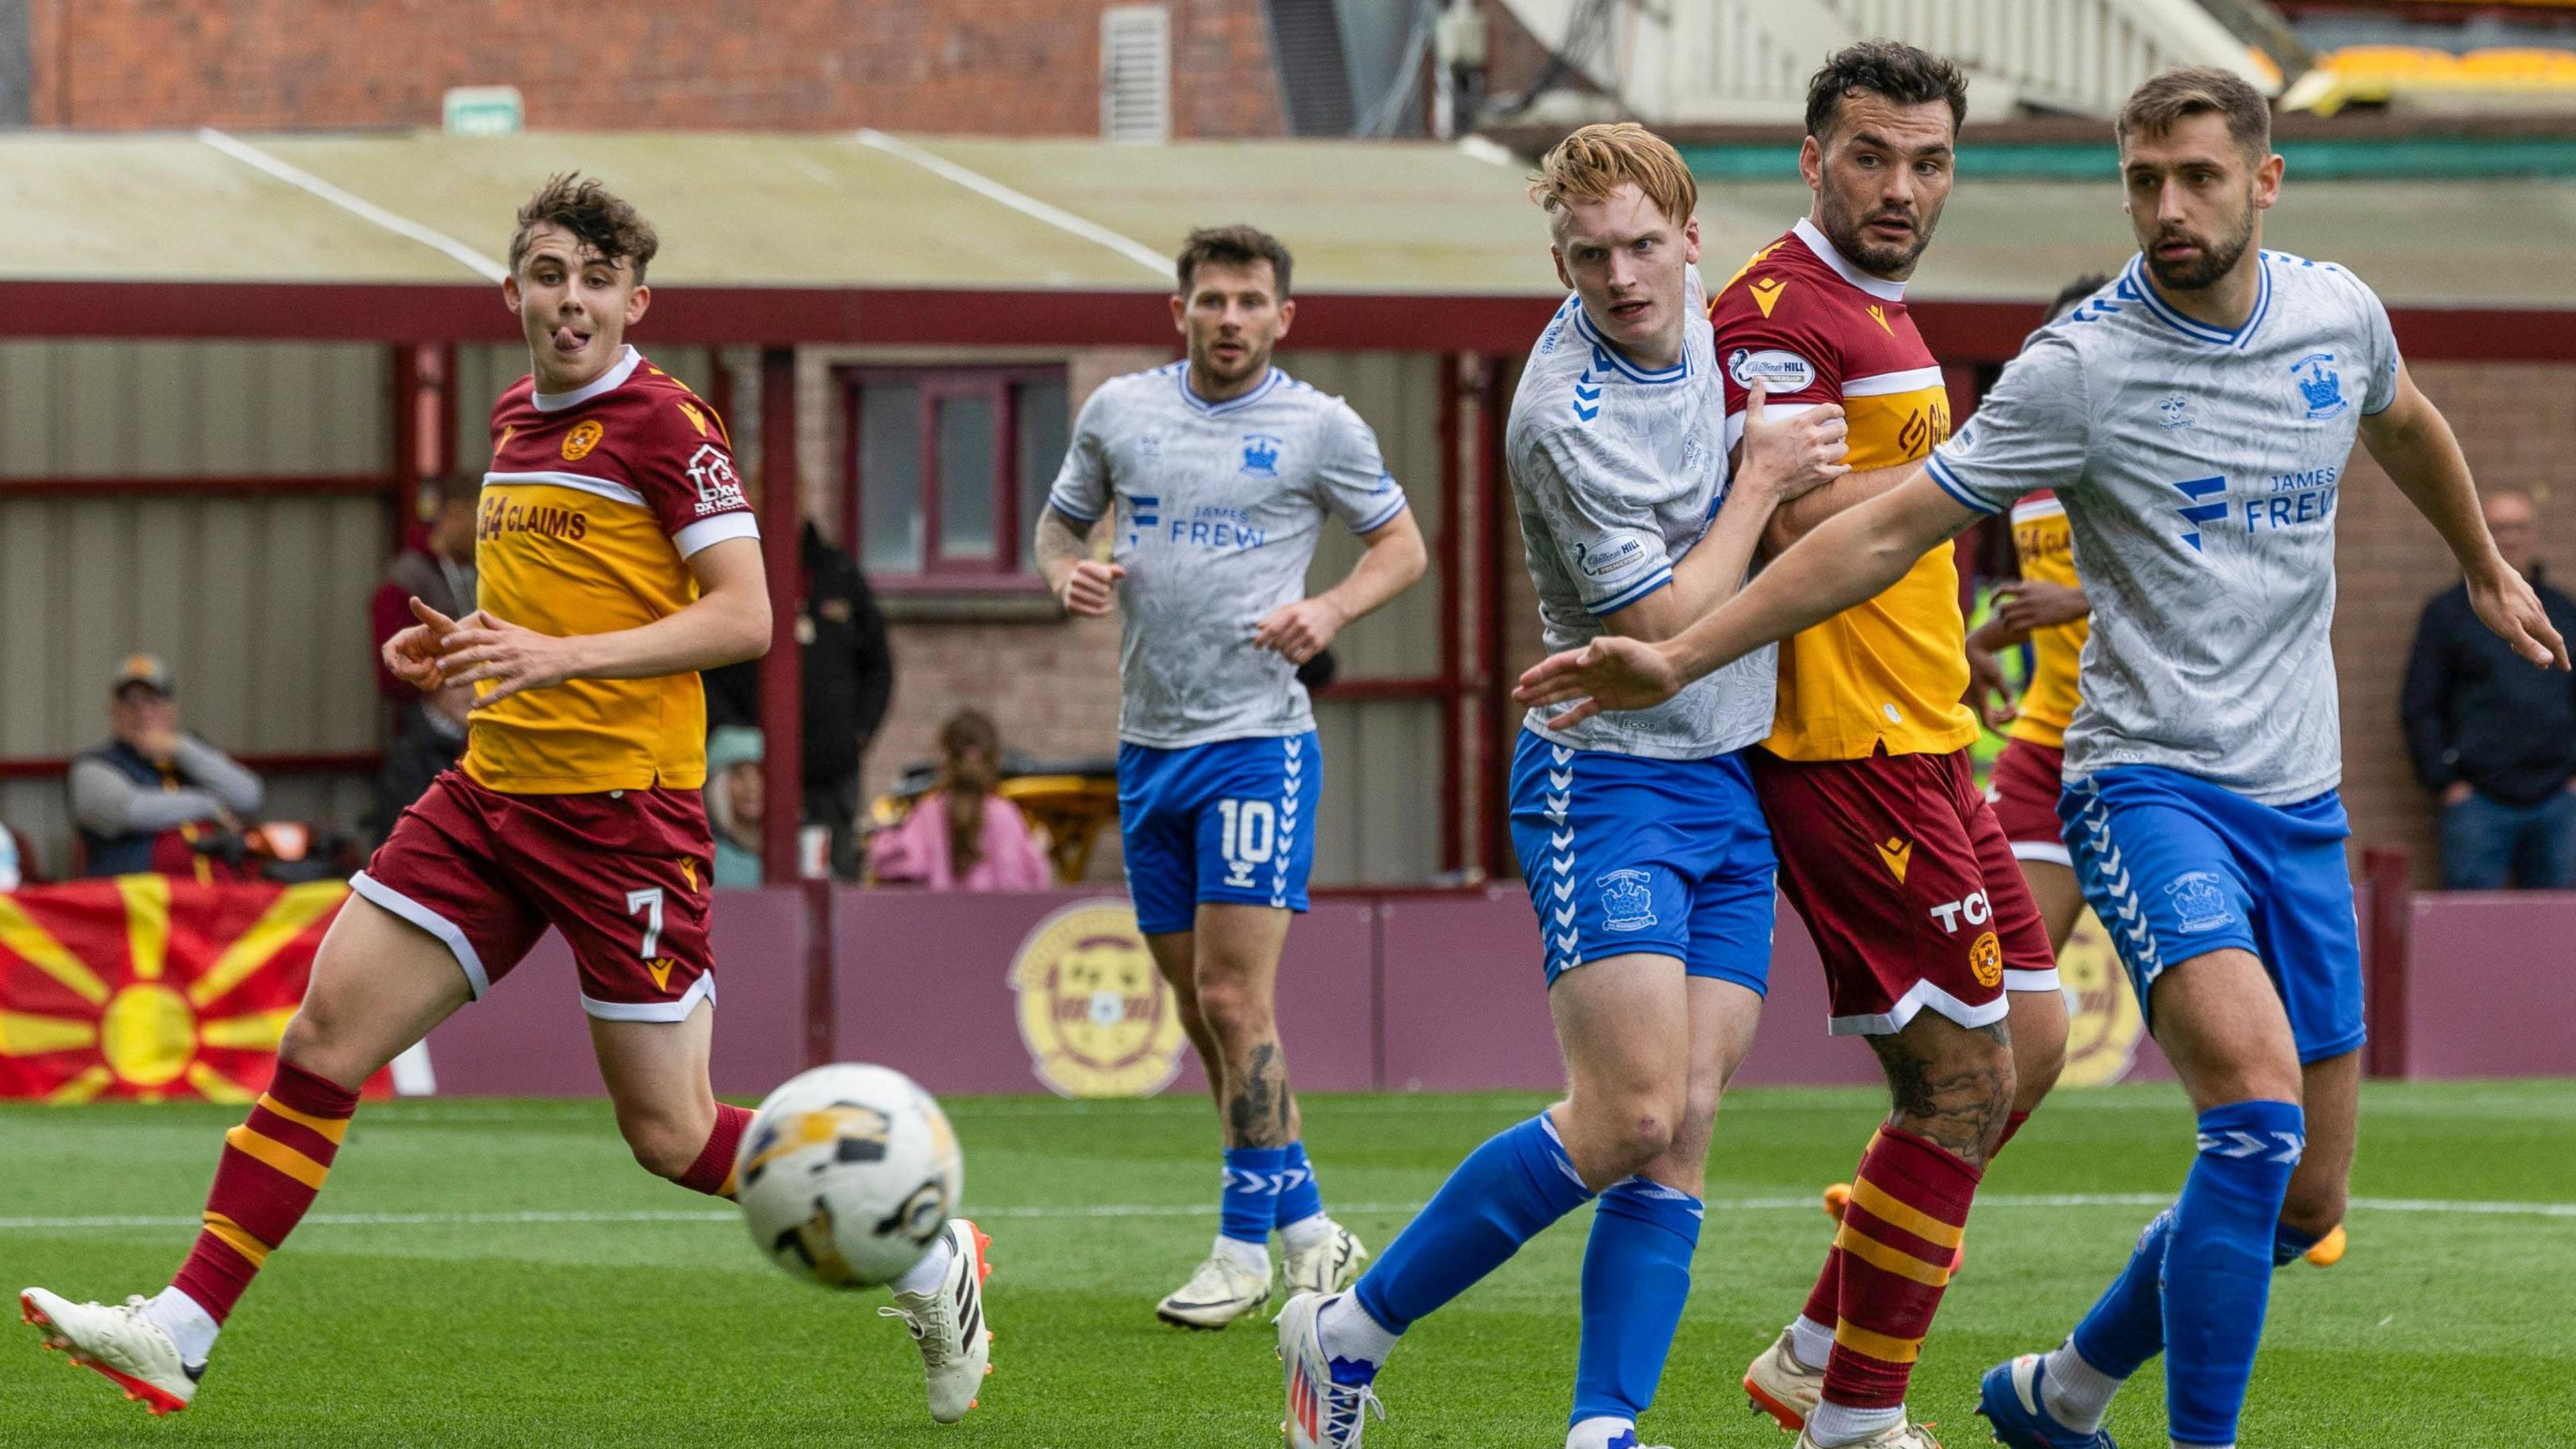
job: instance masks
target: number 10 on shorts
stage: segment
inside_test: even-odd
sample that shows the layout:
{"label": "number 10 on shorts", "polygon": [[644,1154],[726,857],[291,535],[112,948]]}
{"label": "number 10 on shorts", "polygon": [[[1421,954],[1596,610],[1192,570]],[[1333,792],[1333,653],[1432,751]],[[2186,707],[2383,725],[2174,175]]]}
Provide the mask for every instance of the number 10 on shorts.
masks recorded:
{"label": "number 10 on shorts", "polygon": [[1253,868],[1271,862],[1277,848],[1277,823],[1275,807],[1268,801],[1259,799],[1220,799],[1215,803],[1221,818],[1221,852],[1227,863],[1227,886],[1251,887]]}

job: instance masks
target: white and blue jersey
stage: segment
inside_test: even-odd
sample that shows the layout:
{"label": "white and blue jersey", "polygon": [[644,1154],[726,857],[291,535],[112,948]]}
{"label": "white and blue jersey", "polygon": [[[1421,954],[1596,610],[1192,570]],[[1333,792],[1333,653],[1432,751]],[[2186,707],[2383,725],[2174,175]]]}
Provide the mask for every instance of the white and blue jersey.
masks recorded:
{"label": "white and blue jersey", "polygon": [[2223,330],[2181,315],[2153,291],[2141,260],[2026,345],[1972,418],[1926,465],[1937,482],[1967,507],[1994,514],[2036,488],[2054,488],[2065,506],[2093,616],[2079,671],[2082,700],[2066,733],[2066,838],[2089,897],[2147,999],[2147,988],[2165,967],[2223,945],[2256,951],[2283,984],[2285,999],[2333,1003],[2292,1017],[2308,1060],[2350,1049],[2359,1039],[2360,976],[2339,798],[2340,732],[2330,634],[2335,599],[2334,512],[2361,418],[2395,402],[2400,358],[2382,303],[2344,268],[2264,251],[2255,308],[2242,326]]}
{"label": "white and blue jersey", "polygon": [[1374,434],[1347,404],[1274,370],[1247,394],[1211,403],[1190,390],[1186,361],[1105,381],[1085,403],[1048,504],[1082,526],[1113,515],[1112,558],[1127,571],[1118,587],[1122,615],[1120,796],[1127,873],[1141,928],[1150,934],[1189,929],[1197,902],[1228,901],[1304,910],[1322,765],[1308,695],[1283,655],[1252,647],[1257,624],[1275,610],[1302,598],[1315,547],[1328,516],[1364,536],[1392,522],[1406,509],[1405,495],[1385,469]]}
{"label": "white and blue jersey", "polygon": [[[1510,781],[1513,837],[1544,937],[1546,980],[1592,959],[1637,952],[1673,955],[1691,972],[1765,990],[1772,934],[1776,859],[1740,750],[1769,734],[1774,706],[1775,652],[1767,647],[1685,688],[1675,699],[1648,711],[1600,715],[1560,731],[1532,710],[1516,749]],[[1573,649],[1606,631],[1603,620],[1669,586],[1674,565],[1705,532],[1727,493],[1722,392],[1696,270],[1688,283],[1684,356],[1661,371],[1642,368],[1599,335],[1576,296],[1567,299],[1531,351],[1506,426],[1506,454],[1547,647]]]}

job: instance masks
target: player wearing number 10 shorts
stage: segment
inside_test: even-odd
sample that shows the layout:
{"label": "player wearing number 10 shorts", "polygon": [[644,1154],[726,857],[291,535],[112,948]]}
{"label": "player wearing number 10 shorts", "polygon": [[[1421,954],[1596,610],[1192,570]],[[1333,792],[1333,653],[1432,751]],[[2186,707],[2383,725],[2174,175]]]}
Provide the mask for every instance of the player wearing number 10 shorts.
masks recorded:
{"label": "player wearing number 10 shorts", "polygon": [[[1035,541],[1038,562],[1068,612],[1095,618],[1123,608],[1120,809],[1127,878],[1138,922],[1209,1078],[1224,1136],[1222,1217],[1211,1255],[1156,1311],[1168,1324],[1211,1331],[1258,1310],[1272,1295],[1271,1232],[1282,1236],[1289,1285],[1329,1291],[1351,1280],[1365,1250],[1323,1212],[1272,1012],[1276,979],[1291,913],[1305,911],[1323,763],[1307,694],[1296,673],[1346,624],[1380,606],[1419,576],[1426,562],[1419,530],[1369,428],[1345,402],[1288,378],[1269,359],[1294,314],[1287,249],[1266,234],[1241,225],[1194,232],[1178,260],[1172,317],[1188,342],[1185,362],[1108,380],[1086,401]],[[1310,599],[1304,581],[1328,516],[1361,539],[1363,559],[1341,584]],[[1090,536],[1107,527],[1109,558],[1094,557]]]}
{"label": "player wearing number 10 shorts", "polygon": [[[314,1201],[344,1140],[364,1081],[452,1013],[489,992],[553,926],[571,945],[595,1053],[623,1135],[643,1167],[701,1193],[730,1197],[738,1145],[752,1112],[716,1102],[708,1080],[715,984],[707,935],[712,840],[701,801],[705,724],[699,671],[764,653],[772,625],[761,545],[721,421],[709,406],[623,341],[651,301],[643,278],[659,242],[642,217],[595,181],[554,179],[520,210],[503,292],[531,347],[532,373],[501,395],[478,508],[478,608],[453,620],[411,600],[420,622],[385,645],[386,666],[418,687],[474,693],[463,767],[440,776],[362,871],[317,953],[305,1000],[282,1036],[273,1081],[225,1142],[194,1250],[163,1293],[112,1307],[27,1288],[21,1311],[47,1338],[160,1415],[189,1405],[224,1319]],[[957,1218],[894,1295],[928,1362],[933,1417],[962,1417],[986,1371],[981,1234]]]}

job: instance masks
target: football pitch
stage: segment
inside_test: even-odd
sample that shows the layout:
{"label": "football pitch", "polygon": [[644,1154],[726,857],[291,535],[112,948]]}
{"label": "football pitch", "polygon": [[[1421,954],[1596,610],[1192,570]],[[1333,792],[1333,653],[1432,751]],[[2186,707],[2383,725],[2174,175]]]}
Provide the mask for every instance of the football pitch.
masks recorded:
{"label": "football pitch", "polygon": [[[1205,1099],[1176,1096],[1138,1103],[968,1097],[947,1103],[967,1153],[967,1210],[993,1233],[994,1378],[963,1425],[928,1422],[916,1352],[877,1292],[832,1294],[791,1281],[756,1255],[732,1210],[646,1176],[627,1159],[603,1103],[489,1100],[372,1103],[362,1108],[324,1196],[233,1319],[194,1408],[159,1423],[13,1325],[0,1349],[0,1445],[804,1445],[1215,1446],[1277,1444],[1281,1394],[1267,1323],[1193,1336],[1156,1323],[1150,1308],[1202,1258],[1215,1225],[1215,1159]],[[2242,1442],[2252,1449],[2576,1444],[2576,1081],[2369,1087],[2348,1258],[2330,1271],[2296,1265],[2280,1274]],[[1988,1442],[1971,1410],[1977,1373],[2000,1357],[2052,1344],[2089,1303],[2188,1166],[2188,1115],[2174,1087],[2138,1086],[2061,1094],[1987,1175],[1959,1277],[1917,1371],[1912,1406],[1953,1449]],[[1687,1448],[1787,1445],[1735,1387],[1740,1370],[1797,1308],[1829,1236],[1815,1193],[1847,1173],[1880,1107],[1872,1091],[1779,1089],[1735,1093],[1720,1121],[1693,1297],[1645,1439]],[[193,1106],[0,1109],[0,1276],[88,1298],[156,1291],[184,1251],[223,1132],[239,1109]],[[1367,1439],[1373,1449],[1556,1449],[1570,1396],[1582,1211],[1411,1335],[1379,1382],[1390,1415]],[[1331,1207],[1373,1247],[1384,1244],[1466,1150],[1542,1104],[1535,1095],[1317,1095],[1305,1099],[1307,1134]],[[2152,1366],[2117,1404],[2108,1427],[2131,1449],[2165,1444],[2160,1382]]]}

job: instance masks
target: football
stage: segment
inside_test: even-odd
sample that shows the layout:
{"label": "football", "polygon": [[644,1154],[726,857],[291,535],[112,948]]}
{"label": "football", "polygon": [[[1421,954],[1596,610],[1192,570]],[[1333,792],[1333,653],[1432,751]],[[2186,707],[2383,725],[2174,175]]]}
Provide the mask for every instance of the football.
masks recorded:
{"label": "football", "polygon": [[806,1071],[778,1087],[764,1100],[745,1134],[737,1163],[737,1198],[752,1237],[761,1252],[792,1276],[833,1288],[885,1285],[918,1262],[949,1219],[962,1190],[962,1160],[956,1137],[936,1099],[907,1076],[882,1065],[836,1064]]}

